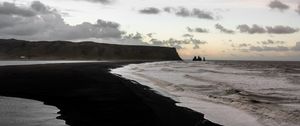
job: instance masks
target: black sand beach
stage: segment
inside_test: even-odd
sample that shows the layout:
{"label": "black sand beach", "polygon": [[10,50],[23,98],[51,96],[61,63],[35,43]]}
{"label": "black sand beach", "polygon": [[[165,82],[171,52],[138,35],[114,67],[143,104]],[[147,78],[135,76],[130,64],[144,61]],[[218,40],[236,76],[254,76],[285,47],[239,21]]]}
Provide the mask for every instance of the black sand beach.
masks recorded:
{"label": "black sand beach", "polygon": [[0,95],[5,96],[25,98],[37,100],[45,102],[45,104],[55,106],[61,110],[60,112],[61,116],[58,118],[65,120],[68,125],[75,126],[119,126],[123,125],[127,126],[217,126],[217,125],[203,118],[203,114],[195,112],[186,108],[176,106],[174,101],[169,98],[153,93],[149,88],[117,76],[109,73],[109,69],[118,67],[131,63],[129,62],[105,62],[101,63],[81,63],[59,64],[38,65],[16,66],[4,66],[0,67],[0,78],[1,82],[0,87]]}

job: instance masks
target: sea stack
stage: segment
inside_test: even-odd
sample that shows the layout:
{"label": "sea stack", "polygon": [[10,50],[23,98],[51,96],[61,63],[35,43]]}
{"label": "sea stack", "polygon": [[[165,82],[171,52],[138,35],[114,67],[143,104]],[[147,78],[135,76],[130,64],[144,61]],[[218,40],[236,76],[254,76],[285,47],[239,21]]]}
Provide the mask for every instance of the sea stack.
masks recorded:
{"label": "sea stack", "polygon": [[201,58],[200,56],[194,56],[193,61],[206,61],[205,57]]}

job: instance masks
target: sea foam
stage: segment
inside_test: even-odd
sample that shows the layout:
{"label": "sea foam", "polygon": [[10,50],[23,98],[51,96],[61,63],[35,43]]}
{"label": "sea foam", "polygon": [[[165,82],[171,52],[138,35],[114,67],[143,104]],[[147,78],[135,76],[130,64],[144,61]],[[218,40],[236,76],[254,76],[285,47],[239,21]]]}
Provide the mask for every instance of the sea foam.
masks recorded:
{"label": "sea foam", "polygon": [[300,73],[294,72],[287,72],[281,69],[262,63],[252,63],[251,65],[256,67],[250,67],[248,63],[244,62],[232,64],[228,64],[221,62],[186,62],[177,61],[173,62],[158,62],[139,64],[132,64],[110,71],[115,74],[121,75],[125,78],[137,81],[141,84],[151,87],[157,93],[170,97],[179,102],[177,105],[186,107],[205,114],[205,118],[214,122],[227,126],[259,126],[263,125],[268,126],[300,126],[299,108],[294,106],[300,106],[300,84],[296,81],[292,81],[294,77],[299,77]]}

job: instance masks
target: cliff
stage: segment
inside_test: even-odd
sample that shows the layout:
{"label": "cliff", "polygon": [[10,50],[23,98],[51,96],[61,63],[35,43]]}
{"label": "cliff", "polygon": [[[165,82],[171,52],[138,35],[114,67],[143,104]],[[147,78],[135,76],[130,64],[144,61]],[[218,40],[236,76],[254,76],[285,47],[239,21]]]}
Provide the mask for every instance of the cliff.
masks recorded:
{"label": "cliff", "polygon": [[122,45],[105,44],[101,43],[89,42],[81,42],[77,43],[65,41],[45,41],[33,42],[20,40],[10,39],[0,39],[0,60],[15,60],[19,59],[40,60],[181,60],[175,48],[164,47],[144,46]]}

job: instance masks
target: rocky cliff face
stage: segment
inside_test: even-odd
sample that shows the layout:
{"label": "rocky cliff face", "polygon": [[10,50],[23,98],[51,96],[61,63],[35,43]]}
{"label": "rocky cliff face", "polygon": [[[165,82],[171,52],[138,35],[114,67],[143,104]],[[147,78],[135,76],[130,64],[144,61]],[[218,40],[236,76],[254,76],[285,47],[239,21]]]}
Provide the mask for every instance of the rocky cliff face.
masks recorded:
{"label": "rocky cliff face", "polygon": [[33,42],[11,39],[0,39],[0,60],[15,60],[19,59],[40,60],[181,60],[175,48],[162,47],[144,46],[117,45],[107,44],[103,44],[91,42],[84,42],[76,43],[64,41],[54,41],[50,42],[46,41]]}

